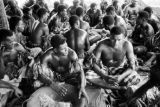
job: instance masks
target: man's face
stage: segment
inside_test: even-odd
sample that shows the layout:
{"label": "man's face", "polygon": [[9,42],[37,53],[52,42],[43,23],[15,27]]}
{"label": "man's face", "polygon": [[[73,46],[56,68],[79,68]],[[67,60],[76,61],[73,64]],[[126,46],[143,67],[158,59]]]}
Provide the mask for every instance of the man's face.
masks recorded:
{"label": "man's face", "polygon": [[43,16],[44,22],[47,22],[49,14],[47,13]]}
{"label": "man's face", "polygon": [[74,6],[78,6],[80,2],[79,0],[74,0],[73,3]]}
{"label": "man's face", "polygon": [[135,5],[133,6],[137,5],[138,1],[136,0],[132,0],[131,3],[132,1],[132,5]]}
{"label": "man's face", "polygon": [[139,25],[143,25],[144,22],[143,19],[138,17],[136,20],[136,24]]}
{"label": "man's face", "polygon": [[63,44],[61,44],[57,50],[58,54],[63,56],[67,56],[68,54],[68,46],[66,42]]}
{"label": "man's face", "polygon": [[110,40],[111,38],[112,43],[115,47],[119,46],[121,41],[124,39],[124,35],[122,33],[118,35],[111,35]]}
{"label": "man's face", "polygon": [[20,20],[18,24],[17,29],[19,32],[23,32],[24,30],[24,24],[22,20]]}
{"label": "man's face", "polygon": [[97,6],[93,6],[95,7],[92,7],[93,12],[96,12],[97,8]]}
{"label": "man's face", "polygon": [[65,17],[66,15],[67,17],[67,10],[65,8],[61,13],[61,15]]}
{"label": "man's face", "polygon": [[6,45],[10,45],[12,42],[16,41],[16,37],[14,33],[12,36],[10,36],[6,37],[6,40],[2,41],[2,44]]}

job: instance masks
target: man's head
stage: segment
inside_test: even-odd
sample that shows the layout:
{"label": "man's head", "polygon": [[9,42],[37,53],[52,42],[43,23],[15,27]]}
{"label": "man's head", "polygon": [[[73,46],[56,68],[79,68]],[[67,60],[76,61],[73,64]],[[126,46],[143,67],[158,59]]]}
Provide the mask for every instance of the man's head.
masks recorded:
{"label": "man's head", "polygon": [[8,3],[8,4],[11,8],[15,8],[17,5],[16,6],[16,1],[14,0],[9,0]]}
{"label": "man's head", "polygon": [[80,1],[79,0],[73,0],[73,6],[77,7],[78,5],[79,7]]}
{"label": "man's head", "polygon": [[68,46],[66,42],[66,38],[62,35],[56,35],[52,37],[51,40],[51,44],[56,53],[60,55],[64,56],[68,55]]}
{"label": "man's head", "polygon": [[92,11],[96,12],[97,8],[97,4],[95,3],[91,3],[90,7]]}
{"label": "man's head", "polygon": [[145,6],[144,11],[148,12],[150,18],[153,13],[152,7],[148,7],[150,6],[146,7]]}
{"label": "man's head", "polygon": [[115,8],[113,6],[109,6],[106,10],[106,14],[108,15],[112,15],[114,18],[116,14],[115,12]]}
{"label": "man's head", "polygon": [[67,13],[66,6],[62,4],[58,6],[58,14],[62,16],[66,16]]}
{"label": "man's head", "polygon": [[48,18],[49,15],[46,9],[45,8],[41,8],[37,11],[37,15],[40,21],[41,20],[44,22],[46,22]]}
{"label": "man's head", "polygon": [[56,9],[57,10],[59,5],[61,4],[57,1],[55,1],[54,4],[54,9]]}
{"label": "man's head", "polygon": [[84,9],[82,7],[78,7],[76,10],[76,15],[79,17],[83,17],[84,13]]}
{"label": "man's head", "polygon": [[22,20],[19,16],[12,16],[9,21],[10,29],[15,32],[15,31],[22,32],[23,32],[24,28],[24,24]]}
{"label": "man's head", "polygon": [[31,8],[28,7],[24,7],[23,10],[23,14],[26,15],[30,15],[31,17],[32,14],[32,12]]}
{"label": "man's head", "polygon": [[118,0],[114,0],[112,4],[116,9],[119,5],[119,1]]}
{"label": "man's head", "polygon": [[0,41],[0,45],[1,43],[6,44],[8,42],[14,41],[15,40],[15,36],[13,36],[13,32],[9,30],[5,29],[0,29],[1,38]]}
{"label": "man's head", "polygon": [[103,25],[105,26],[106,30],[107,30],[111,29],[114,25],[115,21],[113,16],[109,15],[107,15],[103,17]]}
{"label": "man's head", "polygon": [[79,17],[76,15],[72,15],[69,19],[69,23],[71,27],[75,27],[78,28],[80,23],[79,21]]}
{"label": "man's head", "polygon": [[118,46],[119,44],[119,42],[122,42],[120,41],[124,39],[124,30],[119,26],[114,26],[111,30],[110,32],[111,34],[110,38],[111,40],[114,45],[114,46]]}
{"label": "man's head", "polygon": [[60,4],[64,4],[64,0],[60,0]]}
{"label": "man's head", "polygon": [[148,12],[144,11],[140,11],[136,21],[137,26],[138,25],[142,25],[146,24],[149,18],[149,16]]}
{"label": "man's head", "polygon": [[40,5],[38,4],[34,4],[32,8],[32,12],[36,14],[38,13],[36,12],[40,9]]}
{"label": "man's head", "polygon": [[138,0],[131,0],[131,2],[132,6],[136,6],[138,4]]}

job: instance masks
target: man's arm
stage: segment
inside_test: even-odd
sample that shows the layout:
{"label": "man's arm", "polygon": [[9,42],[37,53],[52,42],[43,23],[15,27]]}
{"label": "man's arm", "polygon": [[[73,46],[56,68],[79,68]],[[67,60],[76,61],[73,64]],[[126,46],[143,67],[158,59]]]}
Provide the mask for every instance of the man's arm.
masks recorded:
{"label": "man's arm", "polygon": [[130,68],[134,70],[135,70],[135,58],[133,50],[133,48],[132,44],[128,41],[126,42],[125,43],[125,47],[124,47],[126,50],[126,56],[129,62]]}
{"label": "man's arm", "polygon": [[19,97],[22,95],[22,91],[20,89],[13,85],[7,82],[0,80],[0,88],[4,88],[13,89],[15,93],[16,96]]}
{"label": "man's arm", "polygon": [[[82,63],[79,61],[78,61],[78,57],[76,53],[73,51],[71,53],[71,57],[72,63],[76,63],[73,65],[75,65],[75,70],[78,71],[80,71],[81,79],[81,86],[79,87],[84,88],[85,88],[86,83],[85,78],[84,72],[82,67]],[[79,66],[76,66],[78,64],[75,64],[78,62]]]}
{"label": "man's arm", "polygon": [[102,71],[99,65],[101,64],[99,64],[100,62],[101,56],[103,49],[102,48],[103,44],[99,43],[95,49],[93,53],[94,53],[95,57],[93,63],[93,70],[99,75],[103,78],[104,78],[105,80],[106,76]]}
{"label": "man's arm", "polygon": [[86,35],[85,46],[85,51],[88,51],[90,48],[90,44],[88,35]]}
{"label": "man's arm", "polygon": [[44,34],[43,39],[43,43],[44,47],[43,45],[43,50],[47,49],[48,43],[49,42],[48,38],[49,34],[49,29],[47,24],[44,28]]}

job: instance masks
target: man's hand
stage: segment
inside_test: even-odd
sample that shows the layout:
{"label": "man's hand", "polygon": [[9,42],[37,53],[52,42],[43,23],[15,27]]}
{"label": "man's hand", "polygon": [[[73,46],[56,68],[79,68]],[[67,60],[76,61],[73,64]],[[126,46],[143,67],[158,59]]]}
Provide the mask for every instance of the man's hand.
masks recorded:
{"label": "man's hand", "polygon": [[14,90],[15,95],[19,98],[23,95],[22,91],[20,89],[16,87],[13,88]]}
{"label": "man's hand", "polygon": [[80,99],[82,95],[87,99],[87,103],[89,103],[89,98],[86,92],[85,88],[80,88],[79,95],[79,99]]}
{"label": "man's hand", "polygon": [[118,85],[117,80],[118,77],[116,76],[112,77],[110,76],[106,76],[105,81],[110,84],[117,85]]}

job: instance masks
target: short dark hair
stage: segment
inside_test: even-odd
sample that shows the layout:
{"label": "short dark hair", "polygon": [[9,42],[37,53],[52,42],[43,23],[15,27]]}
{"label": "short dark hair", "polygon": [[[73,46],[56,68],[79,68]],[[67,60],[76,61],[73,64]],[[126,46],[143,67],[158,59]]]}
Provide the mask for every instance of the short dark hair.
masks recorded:
{"label": "short dark hair", "polygon": [[115,12],[115,8],[113,6],[109,6],[106,10],[106,13]]}
{"label": "short dark hair", "polygon": [[140,11],[138,17],[139,18],[145,19],[148,20],[149,18],[149,13],[145,11]]}
{"label": "short dark hair", "polygon": [[33,13],[36,13],[37,15],[37,11],[40,9],[40,5],[39,4],[35,4],[34,6],[33,4],[32,10],[33,8]]}
{"label": "short dark hair", "polygon": [[103,17],[103,24],[106,25],[110,26],[110,25],[114,24],[115,21],[113,16],[109,15],[107,15]]}
{"label": "short dark hair", "polygon": [[21,19],[21,17],[17,16],[12,16],[9,20],[10,30],[14,31],[16,27]]}
{"label": "short dark hair", "polygon": [[92,8],[96,6],[98,5],[95,3],[91,3],[90,8]]}
{"label": "short dark hair", "polygon": [[24,7],[23,10],[24,15],[25,14],[29,14],[29,10],[30,11],[32,10],[28,7]]}
{"label": "short dark hair", "polygon": [[78,7],[76,10],[76,15],[80,17],[81,16],[84,14],[84,9],[82,7]]}
{"label": "short dark hair", "polygon": [[79,20],[79,17],[76,15],[72,15],[69,19],[69,23],[71,27],[75,25],[74,24]]}
{"label": "short dark hair", "polygon": [[0,38],[0,43],[6,39],[7,37],[11,37],[13,34],[14,33],[10,30],[6,29],[0,29],[1,39]]}
{"label": "short dark hair", "polygon": [[38,8],[37,14],[38,18],[42,18],[47,12],[48,11],[44,8],[40,8],[39,10]]}
{"label": "short dark hair", "polygon": [[58,48],[58,47],[66,42],[66,38],[62,35],[56,35],[52,37],[51,40],[51,44],[53,48]]}
{"label": "short dark hair", "polygon": [[152,7],[148,7],[150,6],[146,7],[145,6],[144,11],[145,11],[149,13],[150,16],[153,12]]}
{"label": "short dark hair", "polygon": [[66,6],[62,4],[58,6],[58,13],[59,13],[65,10],[66,8]]}
{"label": "short dark hair", "polygon": [[110,33],[111,31],[111,35],[118,35],[123,34],[123,28],[122,30],[121,26],[115,26],[111,29]]}

